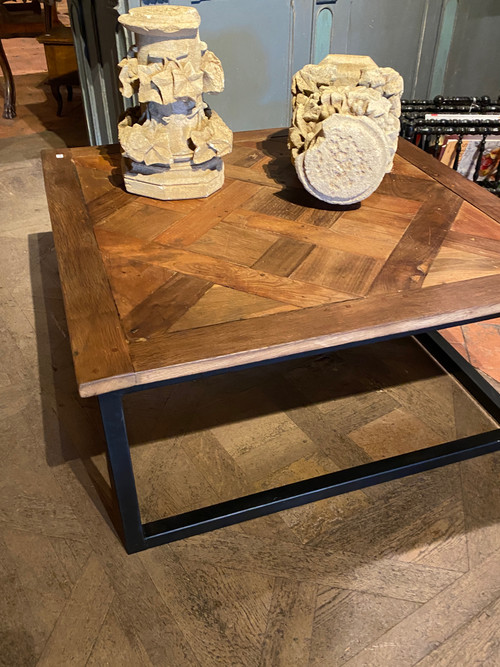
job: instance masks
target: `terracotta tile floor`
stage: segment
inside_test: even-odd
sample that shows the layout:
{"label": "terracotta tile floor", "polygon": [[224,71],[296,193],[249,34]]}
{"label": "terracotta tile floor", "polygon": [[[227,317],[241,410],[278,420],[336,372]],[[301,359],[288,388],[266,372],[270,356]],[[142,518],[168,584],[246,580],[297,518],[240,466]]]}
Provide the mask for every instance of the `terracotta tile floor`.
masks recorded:
{"label": "terracotta tile floor", "polygon": [[[32,136],[32,149],[37,151],[45,147],[66,145],[71,146],[88,144],[83,108],[80,93],[76,90],[72,104],[65,101],[62,118],[55,116],[55,102],[52,98],[48,87],[44,85],[46,66],[43,48],[34,38],[4,40],[5,49],[16,80],[18,103],[18,116],[13,122],[0,118],[0,162],[9,161],[11,146],[7,145],[7,151],[2,151],[2,139],[13,139],[28,135]],[[445,338],[500,389],[500,318],[489,322],[472,324],[442,331]],[[63,22],[67,22],[67,17],[63,14],[61,18]],[[30,153],[25,157],[34,157]]]}
{"label": "terracotta tile floor", "polygon": [[500,318],[484,322],[471,324],[442,331],[443,336],[477,368],[495,381],[495,385],[500,390]]}

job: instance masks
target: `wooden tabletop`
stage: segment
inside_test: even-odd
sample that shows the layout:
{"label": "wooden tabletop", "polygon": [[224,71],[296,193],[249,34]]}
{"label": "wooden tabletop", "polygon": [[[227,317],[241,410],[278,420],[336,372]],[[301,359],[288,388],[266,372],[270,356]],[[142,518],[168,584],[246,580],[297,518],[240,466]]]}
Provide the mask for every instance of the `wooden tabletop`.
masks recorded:
{"label": "wooden tabletop", "polygon": [[402,139],[392,174],[388,174],[378,190],[359,205],[339,208],[317,201],[303,190],[289,161],[284,130],[236,133],[233,153],[227,158],[225,187],[206,199],[164,202],[128,194],[123,188],[118,147],[91,147],[44,152],[44,173],[78,385],[82,396],[97,395],[118,389],[323,348],[433,327],[500,313],[500,200]]}

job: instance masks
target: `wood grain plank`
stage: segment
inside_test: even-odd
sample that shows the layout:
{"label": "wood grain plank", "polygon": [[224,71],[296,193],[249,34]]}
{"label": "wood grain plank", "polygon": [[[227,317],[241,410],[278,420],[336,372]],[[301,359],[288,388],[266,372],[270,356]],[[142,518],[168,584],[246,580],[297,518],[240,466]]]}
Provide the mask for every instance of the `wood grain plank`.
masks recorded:
{"label": "wood grain plank", "polygon": [[419,607],[419,603],[360,592],[347,591],[326,586],[319,586],[316,610],[313,627],[310,665],[342,665],[368,644],[376,641],[378,637]]}
{"label": "wood grain plank", "polygon": [[391,456],[405,453],[443,443],[443,438],[415,415],[411,412],[401,407],[397,407],[396,409],[349,433],[349,437],[368,453],[374,461]]}
{"label": "wood grain plank", "polygon": [[304,211],[303,201],[306,196],[299,190],[296,196],[291,197],[289,192],[282,193],[271,190],[267,188],[261,188],[252,198],[248,200],[244,207],[245,209],[288,220],[297,220]]}
{"label": "wood grain plank", "polygon": [[429,192],[433,192],[437,185],[433,181],[391,172],[385,175],[381,183],[375,193],[386,196],[423,202],[427,200],[429,196]]}
{"label": "wood grain plank", "polygon": [[[488,457],[482,457],[467,463],[463,468],[462,472],[463,504],[465,527],[468,533],[467,538],[468,555],[471,568],[475,568],[491,555],[500,551],[500,532],[498,528],[500,521],[500,487],[498,483],[500,476],[500,456],[496,455]],[[457,425],[457,435],[461,437],[490,429],[493,422],[485,412],[471,412],[467,402],[468,396],[457,387],[454,394],[455,410]],[[481,492],[478,491],[477,479],[481,479]],[[494,387],[498,391],[498,383]]]}
{"label": "wood grain plank", "polygon": [[119,144],[110,145],[95,147],[88,146],[78,148],[77,153],[73,155],[74,162],[78,170],[81,166],[86,169],[108,172],[112,169],[121,168],[121,153]]}
{"label": "wood grain plank", "polygon": [[394,157],[394,161],[393,172],[399,174],[427,180],[432,180],[432,177],[431,177],[421,169],[417,167],[403,158],[398,153]]}
{"label": "wood grain plank", "polygon": [[474,254],[480,256],[488,256],[494,258],[500,258],[500,239],[492,239],[465,233],[449,231],[444,241],[443,247],[453,248]]}
{"label": "wood grain plank", "polygon": [[492,667],[499,664],[500,648],[500,598],[492,602],[442,644],[415,665],[419,667],[447,667],[454,664],[477,665]]}
{"label": "wood grain plank", "polygon": [[258,317],[279,312],[292,311],[298,307],[262,297],[217,285],[214,285],[209,291],[169,328],[169,331],[178,331],[204,327],[225,322]]}
{"label": "wood grain plank", "polygon": [[[128,556],[118,538],[103,515],[103,511],[95,489],[89,479],[83,462],[78,458],[69,466],[57,466],[56,484],[63,489],[69,507],[73,507],[84,529],[85,541],[89,546],[94,556],[102,565],[111,584],[114,603],[110,600],[114,612],[120,625],[129,639],[134,642],[140,641],[153,665],[180,665],[187,664],[199,667],[203,667],[197,660],[183,631],[177,613],[169,608],[153,583],[140,555]],[[89,620],[94,615],[90,607]],[[84,486],[79,482],[75,480],[84,480]]]}
{"label": "wood grain plank", "polygon": [[428,274],[424,279],[423,286],[428,287],[445,283],[451,283],[461,280],[478,278],[482,276],[495,276],[500,274],[500,256],[481,253],[469,252],[457,248],[449,247],[443,247],[439,252]]}
{"label": "wood grain plank", "polygon": [[293,273],[291,277],[298,280],[320,285],[355,295],[364,296],[383,267],[383,262],[374,257],[317,246]]}
{"label": "wood grain plank", "polygon": [[[50,547],[50,540],[30,530],[13,530],[13,523],[2,520],[0,528],[0,560],[2,592],[0,603],[2,659],[5,665],[17,665],[33,664],[41,653],[51,633],[54,624],[63,610],[68,596],[68,587],[62,588],[61,563],[54,558],[54,552]],[[15,471],[15,467],[7,463],[4,467],[4,476],[14,477],[18,486],[21,480]],[[36,548],[42,545],[41,553],[37,553]],[[25,443],[21,440],[18,444],[22,447]],[[36,549],[33,553],[29,553],[30,548]]]}
{"label": "wood grain plank", "polygon": [[[206,198],[177,200],[162,200],[145,197],[137,196],[135,200],[145,204],[159,208],[178,212],[184,214],[189,213],[198,208],[203,206],[206,202]],[[226,178],[224,185],[227,186],[232,182]]]}
{"label": "wood grain plank", "polygon": [[[337,227],[341,223],[349,221],[358,223],[368,227],[377,226],[381,228],[385,228],[389,231],[392,229],[400,229],[405,230],[410,222],[421,208],[421,203],[417,202],[410,202],[414,205],[410,207],[403,206],[400,210],[395,211],[384,208],[386,200],[393,198],[380,195],[382,208],[372,207],[367,204],[357,208],[353,207],[349,210],[346,210],[340,218],[331,227]],[[399,200],[404,202],[409,200]]]}
{"label": "wood grain plank", "polygon": [[[204,329],[168,334],[157,339],[153,337],[148,344],[134,343],[130,346],[136,374],[130,381],[134,384],[141,384],[167,378],[180,377],[216,369],[233,367],[242,364],[368,340],[379,337],[410,333],[423,328],[434,328],[500,312],[500,280],[496,275],[450,285],[442,285],[414,291],[409,299],[405,293],[382,294],[370,299],[362,299],[262,317],[255,320],[216,325],[208,331]],[[109,379],[80,385],[82,396],[102,393],[104,387],[109,386]]]}
{"label": "wood grain plank", "polygon": [[184,247],[192,244],[221,221],[235,205],[240,205],[246,202],[258,189],[254,184],[236,181],[211,196],[202,204],[169,227],[164,233],[157,236],[156,241],[160,243]]}
{"label": "wood grain plank", "polygon": [[401,236],[408,223],[407,218],[403,220],[403,230],[397,234],[395,239],[389,221],[386,230],[382,225],[379,229],[378,237],[374,238],[373,234],[365,241],[362,235],[363,228],[361,222],[358,226],[351,224],[352,233],[336,223],[330,229],[305,223],[301,219],[297,221],[283,219],[278,217],[241,209],[237,209],[225,218],[225,222],[230,222],[244,228],[250,228],[270,232],[308,244],[330,249],[377,259],[386,259],[394,249],[395,243]]}
{"label": "wood grain plank", "polygon": [[394,212],[403,215],[410,215],[411,217],[416,214],[420,206],[419,202],[414,200],[394,197],[389,195],[385,195],[376,191],[363,201],[361,207],[363,209],[374,209]]}
{"label": "wood grain plank", "polygon": [[362,555],[332,550],[327,552],[305,545],[290,544],[277,556],[272,540],[246,535],[225,535],[218,533],[209,539],[198,536],[174,543],[170,549],[185,563],[189,562],[213,564],[219,567],[278,577],[299,579],[305,582],[314,582],[350,590],[362,591],[417,602],[426,602],[445,590],[460,577],[460,573],[396,561],[380,560],[375,567],[367,567],[368,563],[373,566],[372,559]]}
{"label": "wood grain plank", "polygon": [[281,141],[288,136],[288,128],[273,128],[269,129],[265,129],[244,131],[239,132],[234,135],[234,144],[244,144],[248,142],[252,144],[257,144],[260,142],[268,140],[276,140]]}
{"label": "wood grain plank", "polygon": [[120,165],[115,165],[111,157],[106,158],[100,155],[86,158],[82,158],[77,154],[73,159],[78,175],[81,184],[83,197],[87,203],[94,201],[102,196],[106,196],[110,191],[119,190],[124,193],[123,180],[121,172]]}
{"label": "wood grain plank", "polygon": [[469,234],[478,237],[500,240],[500,224],[489,216],[470,204],[465,200],[451,228],[454,232]]}
{"label": "wood grain plank", "polygon": [[378,638],[346,663],[350,667],[385,667],[389,665],[414,665],[419,660],[424,658],[434,647],[429,638],[439,644],[443,643],[465,624],[469,623],[500,595],[500,555],[498,551],[472,572],[467,573]]}
{"label": "wood grain plank", "polygon": [[[121,148],[119,144],[105,144],[98,146],[82,146],[77,148],[77,156],[80,161],[88,161],[92,164],[96,164],[99,159],[103,165],[107,161],[118,164],[121,159]],[[100,156],[97,159],[96,156]]]}
{"label": "wood grain plank", "polygon": [[155,332],[167,330],[193,306],[211,287],[213,283],[194,277],[176,274],[171,278],[127,314],[123,319],[123,327],[129,340],[145,339]]}
{"label": "wood grain plank", "polygon": [[302,188],[300,182],[294,172],[290,171],[288,174],[284,174],[282,179],[279,180],[266,174],[263,170],[255,170],[232,164],[225,165],[225,172],[227,176],[236,180],[255,184],[267,187],[276,190],[280,190],[284,187],[293,187]]}
{"label": "wood grain plank", "polygon": [[260,653],[260,639],[265,629],[267,612],[272,594],[272,577],[253,571],[243,572],[227,568],[223,569],[212,563],[187,561],[178,557],[172,549],[145,552],[142,558],[155,585],[170,608],[176,609],[186,634],[191,638],[194,652],[203,667],[215,667],[219,665],[247,665],[257,667]]}
{"label": "wood grain plank", "polygon": [[423,171],[435,180],[461,197],[496,221],[500,223],[500,199],[480,186],[468,180],[453,170],[404,139],[399,138],[398,151],[400,156]]}
{"label": "wood grain plank", "polygon": [[347,207],[343,207],[338,209],[330,208],[323,208],[318,207],[318,208],[306,208],[296,220],[318,227],[324,227],[328,228],[333,226],[349,208]]}
{"label": "wood grain plank", "polygon": [[262,151],[266,154],[264,158],[249,169],[250,175],[254,173],[259,173],[265,175],[270,178],[275,182],[275,186],[284,190],[288,190],[297,194],[301,194],[306,192],[298,177],[290,158],[290,154],[287,148],[286,144],[276,141],[270,141],[261,144]]}
{"label": "wood grain plank", "polygon": [[335,301],[344,300],[352,296],[341,291],[305,283],[289,278],[285,278],[251,268],[186,250],[153,243],[144,244],[139,241],[109,232],[107,236],[107,244],[100,246],[111,256],[126,256],[136,261],[141,261],[156,266],[162,266],[177,272],[196,277],[224,286],[283,302],[287,304],[305,307]]}
{"label": "wood grain plank", "polygon": [[[370,462],[372,458],[346,435],[351,427],[352,422],[346,420],[350,426],[346,429],[342,422],[342,413],[348,412],[353,413],[351,400],[343,402],[334,393],[328,392],[331,399],[331,405],[336,414],[338,410],[341,414],[341,419],[333,422],[318,404],[324,398],[325,388],[324,381],[330,381],[330,378],[318,378],[317,374],[298,373],[297,380],[292,382],[293,378],[274,378],[271,387],[276,403],[313,442],[318,443],[318,448],[331,462],[330,471],[364,464]],[[346,395],[351,388],[354,395],[359,395],[366,388],[366,384],[359,382],[359,377],[354,381],[349,377],[350,373],[342,372],[342,387],[346,384],[345,391]],[[307,409],[297,410],[291,408],[290,404],[302,406],[307,403]],[[363,414],[363,403],[356,400],[356,405]],[[359,507],[363,504],[358,496],[354,504]],[[311,385],[316,390],[311,392]],[[330,376],[334,373],[330,369]],[[354,417],[356,421],[357,409]]]}
{"label": "wood grain plank", "polygon": [[175,275],[173,271],[160,267],[151,266],[146,264],[118,257],[110,257],[104,256],[105,263],[115,302],[122,319],[153,292],[159,288]]}
{"label": "wood grain plank", "polygon": [[[215,491],[219,500],[225,500],[255,491],[254,485],[249,482],[244,473],[218,441],[209,431],[202,429],[196,433],[187,435],[182,439],[181,446],[191,459],[202,471],[211,486]],[[261,518],[258,522],[243,522],[239,527],[242,532],[249,534],[257,534],[261,536],[268,536],[273,539],[281,539],[287,542],[299,542],[293,533],[284,522],[282,515],[276,514]]]}
{"label": "wood grain plank", "polygon": [[120,187],[113,187],[104,193],[88,201],[88,208],[93,224],[97,224],[102,220],[119,210],[133,203],[136,199]]}
{"label": "wood grain plank", "polygon": [[224,157],[224,162],[226,170],[225,173],[227,177],[227,165],[235,165],[241,167],[250,167],[258,163],[265,158],[265,154],[260,150],[255,147],[240,146],[240,145],[235,144],[230,154]]}
{"label": "wood grain plank", "polygon": [[278,276],[289,276],[306,258],[313,248],[312,244],[289,238],[279,238],[252,267],[257,270],[272,273]]}
{"label": "wood grain plank", "polygon": [[288,667],[292,665],[308,665],[311,646],[312,625],[315,611],[317,586],[308,582],[299,582],[277,577],[275,582],[268,621],[264,638],[260,666],[265,667]]}
{"label": "wood grain plank", "polygon": [[405,289],[416,289],[421,286],[460,208],[462,201],[455,193],[436,187],[428,201],[424,202],[408,227],[401,240],[394,250],[375,281],[371,289],[372,293],[388,292]]}
{"label": "wood grain plank", "polygon": [[108,214],[95,225],[95,230],[102,228],[129,236],[147,240],[152,240],[159,235],[167,230],[174,225],[176,221],[183,218],[182,213],[166,209],[160,209],[156,207],[141,203],[138,199],[134,199],[126,205]]}
{"label": "wood grain plank", "polygon": [[46,190],[57,250],[60,275],[76,374],[78,382],[86,382],[92,377],[123,376],[133,371],[128,350],[103,264],[85,205],[83,201],[75,168],[67,154],[57,159],[54,151],[43,153],[42,158]]}
{"label": "wood grain plank", "polygon": [[90,655],[94,642],[107,614],[112,597],[111,583],[96,557],[92,555],[64,610],[60,616],[37,664],[45,666],[76,664],[85,663]]}
{"label": "wood grain plank", "polygon": [[106,618],[93,646],[92,651],[86,664],[86,667],[101,667],[104,665],[135,665],[143,667],[153,667],[153,663],[150,660],[141,642],[135,638],[128,637],[124,629],[121,625],[118,616],[113,610],[113,606],[117,606],[118,602],[114,597]]}
{"label": "wood grain plank", "polygon": [[189,250],[214,257],[216,257],[247,266],[252,266],[268,249],[279,238],[274,234],[241,226],[237,227],[224,221],[219,223],[200,238],[189,246]]}

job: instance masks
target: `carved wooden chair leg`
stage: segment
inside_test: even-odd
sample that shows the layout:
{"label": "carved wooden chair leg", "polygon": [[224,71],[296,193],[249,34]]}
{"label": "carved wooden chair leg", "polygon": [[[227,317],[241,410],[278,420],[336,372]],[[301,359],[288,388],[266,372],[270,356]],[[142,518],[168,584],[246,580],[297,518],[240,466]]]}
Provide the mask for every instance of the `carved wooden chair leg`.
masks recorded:
{"label": "carved wooden chair leg", "polygon": [[16,105],[15,107],[16,100],[15,85],[11,69],[6,56],[2,43],[0,38],[0,65],[4,78],[4,106],[3,117],[7,119],[12,119],[16,117]]}

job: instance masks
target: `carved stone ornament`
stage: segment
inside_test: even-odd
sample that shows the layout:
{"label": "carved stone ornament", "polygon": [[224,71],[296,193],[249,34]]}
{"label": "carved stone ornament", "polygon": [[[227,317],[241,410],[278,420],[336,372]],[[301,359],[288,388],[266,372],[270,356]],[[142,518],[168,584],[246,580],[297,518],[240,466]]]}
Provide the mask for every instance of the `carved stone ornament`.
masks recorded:
{"label": "carved stone ornament", "polygon": [[224,168],[222,157],[232,151],[232,133],[222,120],[203,100],[202,93],[220,93],[224,87],[224,75],[220,61],[199,38],[200,15],[193,7],[156,5],[134,8],[119,17],[119,22],[136,35],[136,44],[119,64],[120,70],[121,92],[127,99],[137,92],[139,105],[128,110],[118,125],[119,139],[123,151],[125,187],[129,192],[164,200],[206,197],[220,188],[224,180]]}
{"label": "carved stone ornament", "polygon": [[289,146],[297,173],[306,190],[319,199],[334,204],[347,205],[361,201],[374,192],[387,172],[391,171],[399,134],[403,78],[392,68],[379,68],[369,56],[329,55],[317,65],[307,65],[294,76],[292,86],[293,117],[289,133]]}

